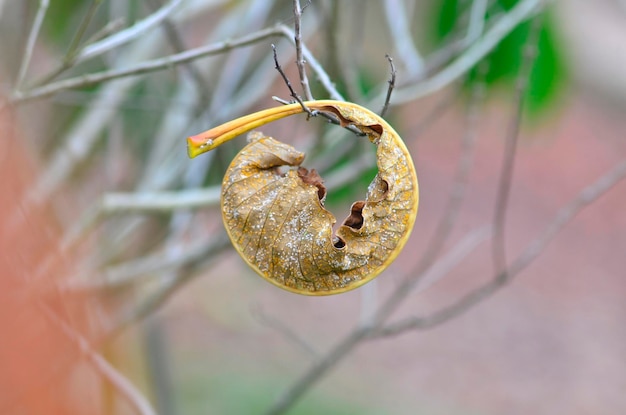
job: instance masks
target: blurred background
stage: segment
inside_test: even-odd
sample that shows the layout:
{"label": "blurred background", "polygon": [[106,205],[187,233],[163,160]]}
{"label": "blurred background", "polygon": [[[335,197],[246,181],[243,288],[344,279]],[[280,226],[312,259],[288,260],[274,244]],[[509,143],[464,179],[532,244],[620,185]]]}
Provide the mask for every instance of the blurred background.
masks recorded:
{"label": "blurred background", "polygon": [[[221,220],[218,189],[230,160],[246,143],[242,137],[196,159],[187,159],[185,138],[239,116],[278,104],[271,97],[291,98],[273,63],[271,44],[276,44],[279,62],[300,94],[293,35],[295,21],[292,1],[274,0],[59,0],[0,1],[1,238],[0,243],[0,412],[10,414],[263,414],[626,414],[626,184],[622,180],[580,212],[511,283],[442,325],[358,341],[284,408],[278,402],[294,394],[294,386],[374,314],[409,275],[419,279],[420,258],[441,236],[440,221],[455,217],[436,257],[452,253],[461,241],[493,223],[505,151],[513,128],[520,123],[506,214],[504,251],[510,264],[553,222],[560,209],[626,158],[626,2],[622,0],[430,0],[302,0],[302,36],[312,92],[317,100],[339,96],[379,112],[391,74],[386,54],[392,57],[397,73],[387,118],[412,151],[420,185],[420,208],[411,238],[397,260],[373,282],[360,289],[330,297],[306,297],[283,291],[259,278],[229,246]],[[341,221],[353,200],[361,199],[376,171],[372,148],[341,128],[301,115],[267,125],[260,130],[308,152],[305,166],[318,169],[329,185],[328,207]],[[447,272],[399,302],[389,321],[436,312],[493,279],[492,239],[482,238]],[[467,167],[461,200],[458,196],[458,163]],[[456,200],[459,215],[449,215],[450,199]]]}

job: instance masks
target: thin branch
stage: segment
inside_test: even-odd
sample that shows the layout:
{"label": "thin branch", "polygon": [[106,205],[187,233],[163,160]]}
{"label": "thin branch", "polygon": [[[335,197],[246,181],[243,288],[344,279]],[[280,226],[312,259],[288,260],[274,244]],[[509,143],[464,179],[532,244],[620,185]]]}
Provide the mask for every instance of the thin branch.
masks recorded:
{"label": "thin branch", "polygon": [[588,186],[578,194],[579,195],[563,208],[558,213],[542,234],[529,244],[527,248],[509,267],[509,274],[515,275],[525,268],[544,251],[547,246],[562,229],[584,208],[593,203],[621,181],[626,179],[626,159],[615,165],[615,166],[594,183]]}
{"label": "thin branch", "polygon": [[[486,226],[469,233],[463,238],[444,256],[420,278],[419,288],[413,292],[422,292],[437,282],[450,272],[456,267],[483,242],[492,234],[494,228]],[[433,327],[424,324],[432,324],[436,321],[440,321],[437,318],[433,319],[430,316],[425,318],[421,317],[410,317],[402,319],[398,322],[389,324],[372,331],[369,336],[370,339],[393,336],[401,333],[412,328],[419,328],[413,326],[413,324],[424,325],[418,327],[421,328]]]}
{"label": "thin branch", "polygon": [[426,113],[422,115],[416,124],[416,126],[411,128],[411,135],[414,137],[418,137],[424,133],[427,129],[444,115],[455,103],[461,96],[460,89],[455,88],[448,92],[444,93],[442,97],[438,99],[438,100],[432,108],[428,109]]}
{"label": "thin branch", "polygon": [[387,54],[385,56],[389,63],[390,67],[390,78],[388,82],[388,86],[387,93],[385,99],[380,115],[383,118],[389,106],[391,95],[395,86],[396,76],[396,71],[392,57]]}
{"label": "thin branch", "polygon": [[92,0],[88,9],[81,21],[77,30],[72,39],[64,57],[59,65],[49,73],[47,74],[41,79],[35,82],[35,85],[42,85],[49,82],[71,67],[75,65],[77,55],[80,50],[80,43],[96,11],[102,2],[102,0]]}
{"label": "thin branch", "polygon": [[79,49],[80,44],[89,25],[94,16],[96,11],[102,2],[104,0],[92,0],[92,1],[87,12],[81,21],[77,30],[73,38],[70,43],[70,45],[63,60],[65,64],[70,65],[74,62]]}
{"label": "thin branch", "polygon": [[19,103],[38,98],[42,98],[67,89],[81,88],[101,83],[107,81],[166,69],[204,57],[225,52],[240,47],[247,46],[268,38],[276,36],[284,36],[284,30],[280,27],[271,27],[251,34],[245,35],[236,39],[212,44],[188,50],[183,52],[144,62],[128,68],[109,70],[80,76],[52,83],[27,91],[14,93],[11,102]]}
{"label": "thin branch", "polygon": [[193,209],[219,206],[221,190],[219,186],[214,187],[167,192],[143,192],[121,193],[107,193],[81,216],[74,227],[70,229],[64,237],[61,244],[64,250],[68,250],[82,239],[98,222],[107,216],[115,214],[124,214],[169,213],[181,209]]}
{"label": "thin branch", "polygon": [[156,26],[168,18],[182,2],[182,0],[172,0],[166,4],[152,14],[129,27],[117,33],[85,47],[77,54],[75,61],[77,63],[87,60],[100,55],[129,42],[145,34],[147,31]]}
{"label": "thin branch", "polygon": [[266,313],[261,306],[255,306],[252,311],[253,315],[257,318],[260,323],[279,332],[281,334],[292,343],[309,354],[314,359],[318,359],[319,354],[311,345],[286,324],[278,319]]}
{"label": "thin branch", "polygon": [[486,225],[469,232],[462,238],[446,253],[426,271],[420,277],[418,282],[413,290],[413,296],[426,290],[441,280],[447,275],[466,258],[477,249],[479,245],[488,240],[493,234],[493,226]]}
{"label": "thin branch", "polygon": [[305,67],[305,61],[303,55],[303,46],[301,36],[301,25],[302,9],[299,0],[293,0],[294,22],[294,40],[296,51],[296,65],[298,69],[299,76],[305,99],[309,101],[313,99]]}
{"label": "thin branch", "polygon": [[[225,52],[235,48],[247,46],[275,36],[284,36],[294,43],[294,36],[292,31],[284,25],[280,25],[264,29],[251,34],[245,35],[236,39],[212,44],[188,50],[183,52],[144,62],[128,68],[109,70],[75,77],[41,86],[28,91],[15,91],[9,102],[17,104],[49,96],[64,90],[80,88],[90,86],[111,80],[133,76],[166,69],[204,57]],[[310,67],[314,70],[320,82],[329,93],[330,97],[335,100],[344,101],[343,96],[339,93],[328,75],[306,46],[302,44],[302,52]]]}
{"label": "thin branch", "polygon": [[38,9],[32,26],[28,37],[25,49],[18,73],[18,76],[15,85],[15,89],[19,90],[26,76],[30,63],[36,42],[49,5],[49,0],[40,0]]}
{"label": "thin branch", "polygon": [[[345,99],[337,90],[329,76],[322,66],[310,51],[304,44],[301,44],[302,52],[305,59],[310,68],[314,71],[317,76],[318,80],[327,91],[329,94],[331,99],[339,101],[345,101]],[[283,25],[279,25],[278,28],[287,39],[294,43],[295,43],[295,36],[291,29]]]}
{"label": "thin branch", "polygon": [[316,116],[318,113],[318,111],[311,111],[304,103],[299,95],[295,91],[289,79],[286,75],[278,61],[276,46],[272,44],[273,57],[275,65],[275,69],[278,71],[289,90],[290,91],[290,95],[295,101],[299,103],[304,112],[309,116]]}
{"label": "thin branch", "polygon": [[[367,7],[356,7],[348,2],[342,1],[320,2],[323,8],[321,17],[325,24],[323,34],[325,39],[324,50],[326,54],[326,66],[333,73],[336,80],[342,82],[350,101],[355,102],[360,102],[364,101],[363,92],[359,84],[359,70],[362,66],[362,61],[365,56],[358,48],[347,47],[340,47],[340,44],[355,44],[362,41],[364,32],[369,29],[366,25],[357,23],[364,21]],[[344,16],[350,16],[350,24],[346,24]]]}
{"label": "thin branch", "polygon": [[[487,0],[476,0],[472,2],[466,33],[461,39],[455,40],[443,47],[438,49],[427,57],[425,73],[431,73],[437,70],[468,47],[473,43],[480,38],[484,31],[486,13],[489,1]],[[497,21],[497,17],[492,18]]]}
{"label": "thin branch", "polygon": [[474,0],[471,8],[468,27],[466,35],[462,42],[466,45],[472,44],[475,40],[479,38],[482,33],[484,28],[485,16],[488,4],[488,0]]}
{"label": "thin branch", "polygon": [[493,255],[494,272],[501,272],[507,267],[506,252],[506,216],[510,192],[513,179],[517,145],[520,131],[526,93],[530,74],[537,55],[537,44],[541,27],[541,20],[535,16],[524,48],[522,66],[516,82],[515,111],[512,118],[504,148],[504,153],[496,198],[494,221]]}
{"label": "thin branch", "polygon": [[446,46],[437,50],[427,58],[425,73],[430,73],[449,61],[453,57],[457,55],[462,51],[467,48],[479,38],[483,32],[485,24],[485,16],[488,4],[488,0],[474,0],[471,7],[468,26],[464,37],[458,40],[453,41]]}
{"label": "thin branch", "polygon": [[[322,116],[335,125],[340,125],[340,121],[334,114],[327,112],[309,109],[299,96],[295,91],[292,85],[278,61],[276,49],[275,45],[272,44],[274,63],[275,61],[275,69],[278,71],[290,92],[290,96],[295,99],[295,101],[299,103],[303,110],[307,115],[307,117],[311,117]],[[365,134],[355,126],[351,124],[344,126],[344,128],[359,136],[364,136]],[[290,103],[277,97],[273,97],[273,99],[284,104]]]}
{"label": "thin branch", "polygon": [[174,277],[164,279],[159,287],[146,295],[132,308],[123,314],[113,329],[109,332],[109,337],[113,337],[127,326],[146,317],[165,302],[186,283],[198,275],[197,270],[201,267],[217,258],[217,254],[231,246],[229,239],[225,235],[215,240],[209,245],[207,243],[205,252],[198,250],[197,255],[189,256],[185,262],[178,267]]}
{"label": "thin branch", "polygon": [[101,210],[107,214],[130,213],[166,213],[181,209],[194,209],[219,206],[221,190],[221,186],[212,186],[214,187],[188,189],[177,191],[117,193],[107,193],[102,198]]}
{"label": "thin branch", "polygon": [[563,228],[581,211],[605,194],[621,181],[626,179],[626,160],[623,160],[595,182],[584,189],[569,203],[558,212],[550,223],[538,237],[533,240],[511,265],[509,269],[499,273],[488,283],[472,291],[453,304],[425,317],[412,317],[387,326],[376,333],[377,336],[385,336],[396,335],[406,330],[431,328],[444,323],[460,315],[488,298],[508,283],[536,259]]}
{"label": "thin branch", "polygon": [[327,353],[323,358],[316,363],[286,391],[277,398],[274,403],[265,413],[265,415],[277,415],[285,413],[309,388],[348,354],[358,344],[365,339],[369,332],[366,328],[360,327],[350,333]]}
{"label": "thin branch", "polygon": [[385,0],[384,3],[385,14],[392,39],[398,55],[403,62],[403,66],[409,77],[419,77],[423,74],[424,68],[424,61],[413,41],[413,37],[411,31],[406,9],[404,4],[404,0]]}
{"label": "thin branch", "polygon": [[[140,36],[166,19],[176,8],[183,0],[172,0],[167,4],[152,14],[129,27],[116,33],[103,38],[95,37],[93,43],[80,47],[80,42],[89,23],[92,19],[98,6],[102,3],[102,0],[94,0],[91,4],[90,8],[80,24],[79,28],[72,41],[64,58],[59,66],[41,80],[36,83],[36,85],[44,85],[52,80],[71,67],[89,59],[99,56],[113,49],[130,42]],[[99,36],[109,30],[109,24],[103,31],[99,32]]]}
{"label": "thin branch", "polygon": [[473,164],[481,104],[485,94],[484,76],[487,68],[485,64],[479,68],[478,77],[472,89],[467,106],[465,126],[461,140],[461,153],[456,168],[451,190],[440,220],[437,225],[422,259],[422,266],[418,266],[415,275],[428,268],[427,264],[437,256],[445,244],[457,221],[469,181],[469,177]]}
{"label": "thin branch", "polygon": [[472,68],[479,61],[496,47],[502,39],[506,36],[522,22],[530,17],[544,6],[546,0],[522,0],[495,22],[491,28],[475,43],[468,48],[465,52],[446,67],[430,78],[412,85],[401,88],[397,88],[394,97],[394,105],[405,103],[425,96],[438,91],[456,80]]}
{"label": "thin branch", "polygon": [[[199,92],[200,98],[200,102],[204,104],[210,102],[210,92],[200,72],[193,62],[182,64],[181,65],[183,69],[189,76],[194,83]],[[166,14],[162,21],[162,27],[174,52],[179,53],[188,49],[186,46],[178,29],[171,19]],[[159,0],[149,0],[148,3],[151,7],[157,10],[155,14],[163,10],[169,6],[162,6]],[[172,2],[168,5],[170,6],[175,2]],[[159,5],[162,8],[159,10]]]}
{"label": "thin branch", "polygon": [[87,45],[95,43],[109,36],[122,29],[125,25],[126,21],[123,17],[119,17],[106,23],[106,25],[100,29],[88,38],[85,42]]}
{"label": "thin branch", "polygon": [[122,396],[138,414],[145,415],[157,415],[147,398],[132,384],[133,383],[115,368],[100,354],[93,349],[86,338],[85,338],[47,306],[41,304],[41,307],[48,319],[56,325],[64,335],[74,342],[80,351],[87,359],[96,372],[110,383],[114,390]]}
{"label": "thin branch", "polygon": [[228,248],[231,244],[225,236],[221,235],[197,242],[185,245],[181,252],[174,255],[169,255],[160,252],[107,267],[99,277],[88,280],[74,280],[63,285],[62,290],[73,291],[78,291],[121,288],[130,284],[136,283],[149,276],[164,271],[180,269],[200,261],[204,261]]}

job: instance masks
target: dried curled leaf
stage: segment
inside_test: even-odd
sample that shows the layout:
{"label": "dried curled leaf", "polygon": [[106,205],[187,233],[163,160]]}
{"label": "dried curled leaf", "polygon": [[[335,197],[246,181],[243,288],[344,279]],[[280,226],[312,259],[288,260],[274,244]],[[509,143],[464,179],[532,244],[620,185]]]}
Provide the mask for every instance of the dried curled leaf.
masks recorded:
{"label": "dried curled leaf", "polygon": [[[305,155],[284,143],[258,133],[251,134],[251,142],[235,157],[225,175],[222,190],[222,210],[224,222],[232,243],[243,258],[255,271],[272,283],[289,291],[309,295],[326,295],[344,292],[360,286],[374,278],[394,260],[407,241],[415,220],[418,206],[418,185],[415,170],[409,153],[398,134],[380,117],[368,110],[355,104],[335,101],[314,101],[305,103],[310,109],[332,113],[337,117],[342,125],[352,124],[368,136],[371,142],[376,144],[378,173],[368,188],[365,200],[353,203],[350,214],[334,233],[335,217],[324,208],[326,189],[321,178],[316,171],[300,167]],[[271,121],[303,111],[298,103],[263,111],[240,118],[188,139],[190,156],[194,157],[244,132]],[[283,173],[282,166],[294,167]]]}

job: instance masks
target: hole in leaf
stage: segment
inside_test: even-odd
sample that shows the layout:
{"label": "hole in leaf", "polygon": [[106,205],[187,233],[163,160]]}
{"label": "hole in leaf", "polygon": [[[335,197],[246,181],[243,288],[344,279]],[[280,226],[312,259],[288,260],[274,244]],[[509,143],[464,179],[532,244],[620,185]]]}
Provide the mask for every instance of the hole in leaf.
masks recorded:
{"label": "hole in leaf", "polygon": [[323,183],[323,180],[316,170],[314,169],[309,170],[301,166],[298,170],[298,175],[304,183],[313,185],[317,187],[318,191],[318,197],[320,201],[323,201],[326,195],[327,190]]}
{"label": "hole in leaf", "polygon": [[382,125],[378,124],[374,124],[367,127],[371,128],[374,131],[379,135],[382,135],[383,131],[383,129]]}
{"label": "hole in leaf", "polygon": [[361,228],[363,224],[363,219],[362,210],[365,205],[365,201],[356,201],[351,207],[351,212],[349,216],[344,220],[343,225],[350,227],[357,230]]}
{"label": "hole in leaf", "polygon": [[340,249],[344,248],[346,245],[345,241],[341,238],[337,236],[334,236],[333,239],[333,244],[335,248]]}

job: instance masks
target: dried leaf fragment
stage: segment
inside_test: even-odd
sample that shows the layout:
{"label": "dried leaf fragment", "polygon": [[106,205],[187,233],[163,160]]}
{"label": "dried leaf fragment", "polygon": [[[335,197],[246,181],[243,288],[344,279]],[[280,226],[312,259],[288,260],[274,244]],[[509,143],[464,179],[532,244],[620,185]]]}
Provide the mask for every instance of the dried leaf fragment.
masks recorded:
{"label": "dried leaf fragment", "polygon": [[[334,233],[333,226],[336,220],[324,207],[326,188],[317,172],[300,166],[304,159],[304,154],[273,138],[254,132],[251,142],[234,158],[224,177],[222,189],[222,211],[224,223],[233,244],[245,261],[258,273],[273,284],[290,291],[308,295],[326,295],[344,292],[360,286],[377,276],[394,260],[405,244],[413,226],[418,208],[418,185],[415,170],[409,153],[398,134],[380,117],[368,110],[355,104],[336,101],[313,101],[304,103],[311,109],[333,113],[343,125],[352,124],[365,133],[376,146],[378,173],[368,188],[365,200],[354,202],[348,216]],[[279,118],[302,112],[300,104],[293,104],[258,112],[222,125],[187,139],[190,157],[203,153],[242,133]],[[291,168],[283,173],[285,166]]]}

